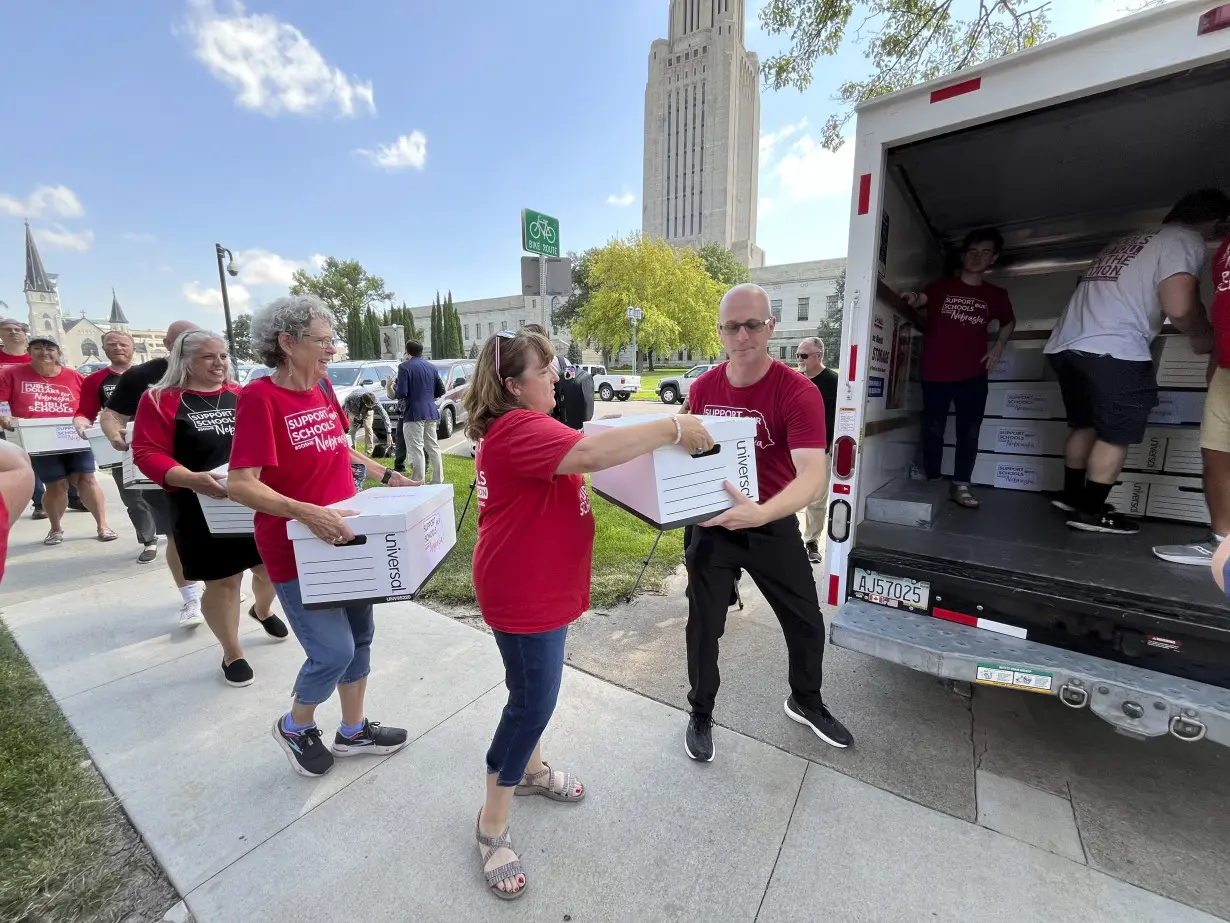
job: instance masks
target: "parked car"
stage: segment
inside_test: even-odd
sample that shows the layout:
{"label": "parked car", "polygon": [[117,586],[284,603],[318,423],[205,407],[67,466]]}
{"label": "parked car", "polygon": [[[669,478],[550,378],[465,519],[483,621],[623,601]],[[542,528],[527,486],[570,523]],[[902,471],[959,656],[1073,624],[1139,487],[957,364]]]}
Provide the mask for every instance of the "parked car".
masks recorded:
{"label": "parked car", "polygon": [[714,363],[694,366],[682,375],[664,378],[658,383],[657,392],[662,402],[668,404],[681,403],[686,397],[693,381],[694,381],[707,371],[715,367]]}
{"label": "parked car", "polygon": [[[475,366],[474,360],[464,359],[431,360],[445,387],[445,395],[435,401],[440,412],[438,435],[441,439],[449,438],[459,425],[464,425],[468,420],[462,400]],[[373,423],[374,434],[383,446],[383,451],[376,454],[392,455],[394,443],[385,431],[383,418],[376,413]],[[397,401],[382,393],[380,402],[394,427],[401,425],[401,414]]]}
{"label": "parked car", "polygon": [[[625,374],[607,374],[592,374],[594,382],[595,393],[604,401],[610,401],[616,397],[621,401],[626,401],[641,388],[641,379],[639,375]],[[597,368],[601,370],[602,366],[590,366],[591,369]]]}
{"label": "parked car", "polygon": [[76,367],[76,371],[83,376],[87,376],[103,368],[109,367],[110,363],[106,361],[92,360]]}
{"label": "parked car", "polygon": [[240,380],[240,385],[246,385],[258,379],[272,374],[274,369],[261,365],[257,365],[250,368],[241,370],[242,377]]}
{"label": "parked car", "polygon": [[331,363],[328,367],[328,377],[340,404],[353,392],[360,389],[374,393],[380,398],[385,397],[385,387],[388,381],[396,376],[396,364],[388,360],[369,360],[365,361],[348,361]]}

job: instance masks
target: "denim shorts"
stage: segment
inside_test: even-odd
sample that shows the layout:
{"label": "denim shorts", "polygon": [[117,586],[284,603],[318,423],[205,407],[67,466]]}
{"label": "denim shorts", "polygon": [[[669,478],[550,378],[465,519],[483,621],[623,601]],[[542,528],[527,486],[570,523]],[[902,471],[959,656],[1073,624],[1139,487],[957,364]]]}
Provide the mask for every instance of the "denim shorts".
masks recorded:
{"label": "denim shorts", "polygon": [[374,633],[374,612],[371,604],[330,609],[307,609],[303,607],[299,582],[295,580],[273,585],[291,628],[308,657],[296,678],[294,689],[297,704],[312,706],[318,705],[330,698],[336,686],[358,682],[370,673],[370,648]]}
{"label": "denim shorts", "polygon": [[508,699],[486,758],[488,774],[498,773],[497,784],[502,787],[516,786],[522,780],[529,760],[554,711],[562,678],[567,626],[552,631],[534,634],[515,634],[492,631],[505,664]]}
{"label": "denim shorts", "polygon": [[95,470],[95,460],[92,451],[87,449],[82,451],[31,456],[32,468],[45,485],[79,474],[92,474]]}

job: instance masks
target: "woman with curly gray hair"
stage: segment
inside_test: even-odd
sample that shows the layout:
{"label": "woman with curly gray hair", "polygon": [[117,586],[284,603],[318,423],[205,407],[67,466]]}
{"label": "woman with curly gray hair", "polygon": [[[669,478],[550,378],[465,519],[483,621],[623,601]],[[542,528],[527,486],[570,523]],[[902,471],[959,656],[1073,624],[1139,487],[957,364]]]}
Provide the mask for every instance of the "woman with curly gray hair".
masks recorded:
{"label": "woman with curly gray hair", "polygon": [[[332,314],[317,297],[306,295],[280,298],[254,314],[251,328],[252,348],[272,373],[247,385],[239,397],[228,481],[229,497],[255,510],[255,541],[286,615],[307,656],[296,680],[292,710],[273,723],[272,734],[298,774],[320,777],[332,767],[335,757],[393,753],[406,745],[408,732],[367,720],[364,701],[374,627],[373,607],[369,604],[309,610],[304,607],[292,543],[287,536],[287,521],[296,519],[322,540],[339,545],[355,538],[343,517],[354,512],[328,506],[355,496],[351,463],[363,464],[369,475],[390,486],[412,486],[416,483],[349,448],[346,417],[327,379],[328,364],[334,353]],[[337,689],[343,718],[329,752],[314,721],[315,709]]]}

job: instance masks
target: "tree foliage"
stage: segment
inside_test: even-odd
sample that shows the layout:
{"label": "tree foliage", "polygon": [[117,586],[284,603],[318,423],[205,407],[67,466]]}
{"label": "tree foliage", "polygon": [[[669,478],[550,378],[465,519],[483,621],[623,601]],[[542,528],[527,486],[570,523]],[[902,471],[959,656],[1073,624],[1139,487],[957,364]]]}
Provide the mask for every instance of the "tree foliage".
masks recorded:
{"label": "tree foliage", "polygon": [[567,359],[571,364],[576,365],[582,363],[583,353],[579,341],[574,338],[570,342],[567,351]]}
{"label": "tree foliage", "polygon": [[317,274],[313,275],[304,269],[295,270],[290,292],[296,295],[308,293],[318,296],[329,308],[335,317],[335,326],[340,328],[349,325],[352,311],[358,313],[354,316],[361,322],[368,306],[375,302],[392,302],[393,294],[386,290],[384,280],[367,272],[357,260],[340,261],[334,257],[328,257]]}
{"label": "tree foliage", "polygon": [[569,252],[568,256],[571,261],[572,285],[573,291],[569,298],[552,311],[551,322],[555,328],[570,328],[579,318],[584,307],[588,304],[592,291],[589,280],[594,254],[598,248],[592,248],[581,253]]}
{"label": "tree foliage", "polygon": [[414,340],[422,342],[425,335],[423,329],[418,327],[412,312],[403,301],[400,307],[392,307],[383,313],[382,320],[382,325],[401,325],[407,341]]}
{"label": "tree foliage", "polygon": [[860,14],[852,37],[871,64],[871,74],[864,79],[845,81],[838,90],[841,108],[826,120],[822,144],[831,151],[841,147],[843,130],[858,103],[1029,48],[1052,38],[1049,14],[1052,0],[769,0],[760,11],[760,22],[769,35],[790,34],[790,49],[767,58],[761,65],[763,80],[775,89],[791,86],[803,91],[810,85],[815,64],[822,57],[834,56],[843,47],[852,18]]}
{"label": "tree foliage", "polygon": [[737,285],[751,281],[751,274],[745,265],[741,263],[732,251],[718,243],[714,242],[701,246],[697,252],[709,276],[725,290]]}
{"label": "tree foliage", "polygon": [[623,240],[614,240],[605,247],[591,251],[591,263],[587,277],[592,293],[572,326],[573,338],[593,340],[601,349],[615,353],[631,342],[632,328],[625,311],[632,305],[644,312],[636,333],[640,352],[665,354],[686,348],[704,355],[716,355],[721,349],[716,327],[722,288],[708,274],[701,258],[693,249],[676,250],[664,241],[634,234]]}
{"label": "tree foliage", "polygon": [[232,358],[239,362],[250,362],[256,360],[251,348],[251,315],[244,313],[234,318],[232,324],[232,333],[235,354]]}
{"label": "tree foliage", "polygon": [[824,343],[826,365],[838,367],[840,360],[840,352],[844,311],[846,275],[844,266],[834,285],[835,304],[833,308],[826,307],[818,324],[816,335]]}

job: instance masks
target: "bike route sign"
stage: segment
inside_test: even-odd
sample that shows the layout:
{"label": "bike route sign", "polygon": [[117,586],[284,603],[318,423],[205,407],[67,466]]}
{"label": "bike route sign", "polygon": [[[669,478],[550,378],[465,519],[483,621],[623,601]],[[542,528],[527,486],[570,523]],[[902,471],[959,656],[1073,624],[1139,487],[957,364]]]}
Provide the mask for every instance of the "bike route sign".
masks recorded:
{"label": "bike route sign", "polygon": [[559,220],[530,209],[522,209],[522,228],[523,250],[552,257],[560,256],[559,235]]}

